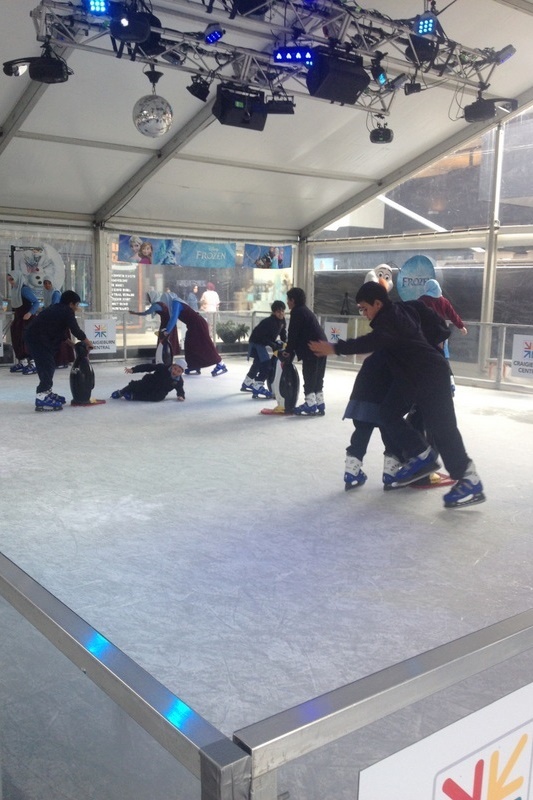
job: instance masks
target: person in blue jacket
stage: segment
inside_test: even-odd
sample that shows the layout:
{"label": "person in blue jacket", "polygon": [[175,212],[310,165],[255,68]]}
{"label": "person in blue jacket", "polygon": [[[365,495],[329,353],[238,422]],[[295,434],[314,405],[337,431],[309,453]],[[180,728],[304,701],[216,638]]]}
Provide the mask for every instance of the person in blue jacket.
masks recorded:
{"label": "person in blue jacket", "polygon": [[19,272],[14,273],[8,273],[7,277],[10,288],[10,300],[13,313],[13,319],[10,326],[11,341],[16,362],[10,369],[10,373],[19,373],[25,375],[34,374],[37,370],[34,362],[31,358],[25,343],[24,337],[25,331],[30,322],[40,308],[39,300],[25,282],[24,276]]}

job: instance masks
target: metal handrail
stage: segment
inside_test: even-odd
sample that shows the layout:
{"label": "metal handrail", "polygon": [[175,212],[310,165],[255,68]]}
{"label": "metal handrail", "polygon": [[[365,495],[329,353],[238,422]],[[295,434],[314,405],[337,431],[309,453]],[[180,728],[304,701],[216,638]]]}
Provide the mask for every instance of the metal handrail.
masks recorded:
{"label": "metal handrail", "polygon": [[529,610],[406,660],[234,732],[234,741],[252,755],[252,782],[272,772],[285,764],[429,696],[533,648],[533,610]]}
{"label": "metal handrail", "polygon": [[0,593],[7,601],[90,679],[201,782],[201,800],[242,800],[249,796],[251,769],[250,756],[148,673],[101,634],[0,552]]}

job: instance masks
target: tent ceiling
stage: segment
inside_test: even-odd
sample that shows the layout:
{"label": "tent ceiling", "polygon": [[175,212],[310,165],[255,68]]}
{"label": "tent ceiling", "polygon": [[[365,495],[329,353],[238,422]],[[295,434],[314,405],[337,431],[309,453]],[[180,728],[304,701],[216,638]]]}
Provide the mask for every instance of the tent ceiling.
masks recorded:
{"label": "tent ceiling", "polygon": [[[68,5],[60,0],[3,0],[0,46],[4,61],[39,55],[43,32],[51,32],[54,49],[63,55],[73,73],[65,83],[49,85],[0,73],[0,207],[3,217],[28,214],[67,219],[80,219],[114,227],[140,224],[219,232],[239,231],[287,239],[310,235],[486,129],[491,123],[465,123],[462,108],[476,99],[479,81],[489,83],[483,97],[517,98],[520,110],[533,103],[532,55],[533,3],[528,0],[444,0],[438,17],[447,38],[441,43],[441,64],[461,48],[465,56],[447,60],[447,69],[420,69],[415,77],[424,90],[414,95],[380,90],[376,82],[351,106],[309,96],[303,69],[273,69],[270,54],[276,45],[289,43],[296,24],[310,43],[325,46],[324,10],[340,41],[352,48],[350,58],[361,53],[366,67],[379,49],[389,79],[405,71],[415,79],[414,65],[404,57],[406,21],[425,11],[424,0],[374,0],[372,11],[353,15],[356,3],[327,0],[321,4],[266,1],[264,18],[231,14],[233,4],[215,0],[209,6],[197,0],[162,0],[153,6],[165,48],[181,58],[181,64],[171,64],[159,55],[156,68],[164,74],[155,88],[173,106],[173,126],[165,136],[154,139],[139,134],[131,118],[136,100],[152,91],[145,74],[149,57],[115,57],[110,37],[92,17],[84,28],[81,0]],[[260,89],[268,70],[266,93],[286,92],[295,99],[295,115],[269,115],[263,132],[222,125],[211,113],[218,83],[231,81],[236,88]],[[195,73],[214,77],[206,104],[186,91]],[[217,46],[205,46],[199,37],[209,22],[220,22],[227,33]],[[378,123],[395,131],[390,144],[371,144],[368,131]],[[516,48],[515,56],[494,68],[489,55],[511,44]],[[477,64],[475,69],[461,67],[465,60]],[[371,42],[366,34],[375,29],[379,32]]]}

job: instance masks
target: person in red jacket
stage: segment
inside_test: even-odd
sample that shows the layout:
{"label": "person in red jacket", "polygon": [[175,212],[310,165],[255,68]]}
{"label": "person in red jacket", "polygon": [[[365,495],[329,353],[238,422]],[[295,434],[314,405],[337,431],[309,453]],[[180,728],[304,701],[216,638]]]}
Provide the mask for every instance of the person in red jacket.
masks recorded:
{"label": "person in red jacket", "polygon": [[[461,318],[457,313],[450,302],[443,296],[441,287],[437,280],[431,279],[425,282],[424,293],[419,299],[427,306],[437,313],[442,319],[451,321],[454,326],[458,328],[463,335],[467,335],[467,330]],[[449,359],[449,352],[448,341],[442,342],[442,348],[445,356]]]}

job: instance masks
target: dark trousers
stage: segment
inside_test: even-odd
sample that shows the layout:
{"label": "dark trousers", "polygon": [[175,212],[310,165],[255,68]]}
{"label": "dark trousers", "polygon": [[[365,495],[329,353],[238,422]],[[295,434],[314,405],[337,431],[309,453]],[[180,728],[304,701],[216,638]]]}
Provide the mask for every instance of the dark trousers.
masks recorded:
{"label": "dark trousers", "polygon": [[263,383],[269,375],[272,369],[272,361],[271,357],[264,346],[257,347],[253,344],[251,344],[249,350],[250,355],[253,356],[253,362],[246,376],[251,379]]}
{"label": "dark trousers", "polygon": [[39,383],[36,390],[37,393],[43,393],[52,389],[53,383],[53,379],[56,367],[56,354],[54,349],[40,342],[26,339],[26,345],[27,345],[32,359],[34,360],[39,379]]}
{"label": "dark trousers", "polygon": [[393,444],[393,452],[407,460],[417,455],[426,449],[428,445],[426,440],[404,417],[406,408],[416,404],[422,416],[425,426],[439,453],[449,474],[456,481],[464,475],[469,460],[457,424],[453,400],[450,388],[449,372],[444,361],[442,370],[431,375],[431,379],[418,389],[413,387],[399,377],[394,378],[390,389],[380,407],[380,417],[383,429],[387,437]]}
{"label": "dark trousers", "polygon": [[[351,437],[350,444],[346,449],[347,455],[354,456],[362,461],[367,451],[370,439],[374,430],[378,426],[373,423],[353,420],[354,427],[354,431]],[[379,428],[385,449],[385,452],[390,455],[396,455],[394,448],[394,442],[390,441],[388,435]]]}
{"label": "dark trousers", "polygon": [[327,361],[327,357],[317,357],[311,354],[302,360],[303,389],[305,396],[313,393],[322,392]]}

